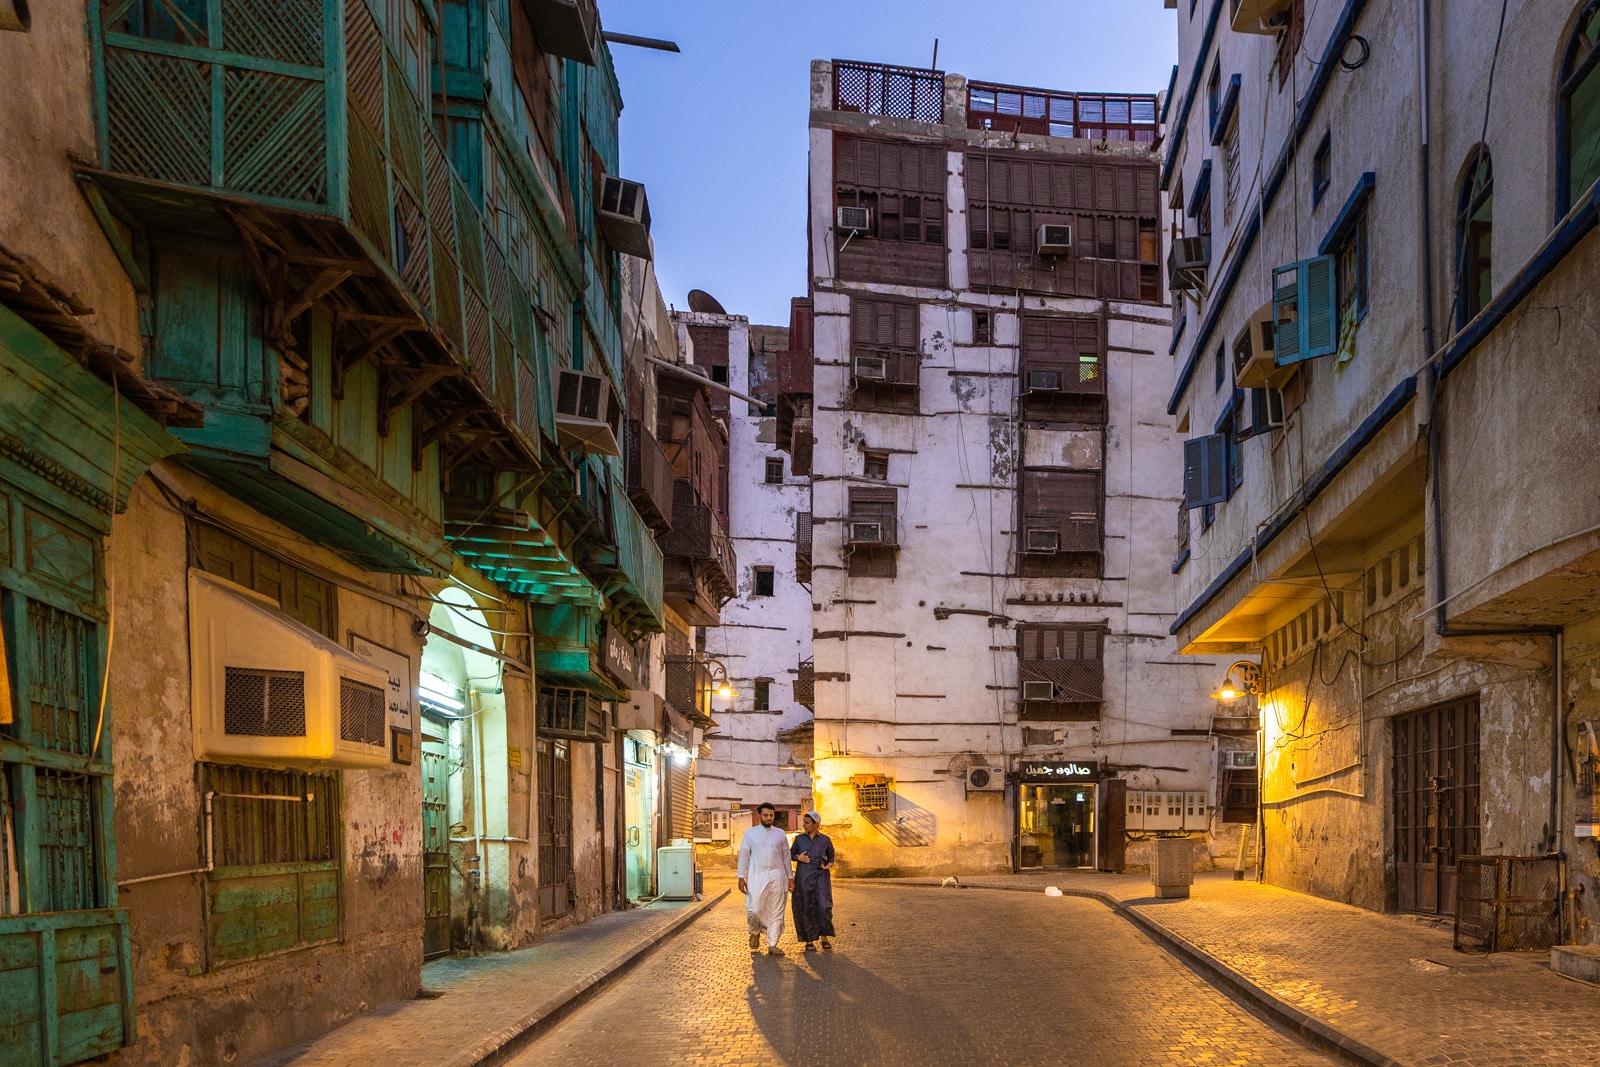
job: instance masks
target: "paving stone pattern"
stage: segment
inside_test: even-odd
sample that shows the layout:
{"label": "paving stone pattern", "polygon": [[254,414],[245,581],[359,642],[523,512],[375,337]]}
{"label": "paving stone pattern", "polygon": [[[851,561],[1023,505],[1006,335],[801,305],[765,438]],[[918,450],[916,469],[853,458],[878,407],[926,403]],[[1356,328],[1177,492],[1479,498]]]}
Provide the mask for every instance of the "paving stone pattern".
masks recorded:
{"label": "paving stone pattern", "polygon": [[1523,1067],[1540,1064],[1600,1064],[1600,989],[1551,972],[1547,953],[1462,954],[1454,951],[1451,925],[1377,913],[1248,881],[1234,882],[1229,875],[1199,875],[1188,900],[1154,900],[1143,878],[1068,872],[972,878],[983,885],[1037,888],[1050,884],[1111,895],[1274,996],[1382,1054],[1412,1067]]}
{"label": "paving stone pattern", "polygon": [[1068,897],[844,884],[836,886],[838,947],[832,954],[803,952],[787,929],[781,959],[749,951],[742,898],[732,894],[514,1060],[516,1067],[579,1067],[585,1065],[670,1064],[694,1067],[961,1065],[1262,1065],[1300,1067],[1331,1062],[1244,1012],[1099,902]]}
{"label": "paving stone pattern", "polygon": [[640,948],[655,941],[694,905],[664,902],[640,909],[608,914],[550,936],[533,947],[509,953],[431,961],[423,967],[423,988],[443,993],[435,999],[408,1000],[378,1006],[325,1035],[258,1062],[255,1067],[444,1067],[475,1064]]}

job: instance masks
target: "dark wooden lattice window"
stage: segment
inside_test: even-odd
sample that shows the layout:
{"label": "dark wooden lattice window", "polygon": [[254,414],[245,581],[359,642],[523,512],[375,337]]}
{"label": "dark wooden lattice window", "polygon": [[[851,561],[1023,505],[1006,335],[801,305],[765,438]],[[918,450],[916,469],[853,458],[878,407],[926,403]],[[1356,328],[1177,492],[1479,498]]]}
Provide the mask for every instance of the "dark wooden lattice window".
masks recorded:
{"label": "dark wooden lattice window", "polygon": [[308,573],[221,530],[203,523],[193,523],[190,537],[190,564],[276,600],[285,614],[335,641],[339,639],[335,607],[337,598],[332,583]]}
{"label": "dark wooden lattice window", "polygon": [[[1027,291],[1137,301],[1159,301],[1158,227],[1159,215],[1158,173],[1154,164],[1137,161],[1027,158],[1025,153],[968,152],[965,171],[968,196],[969,270],[973,288],[992,291]],[[1036,254],[1036,235],[1044,225],[1071,227],[1071,248],[1064,253]]]}
{"label": "dark wooden lattice window", "polygon": [[1103,349],[1103,326],[1099,317],[1073,317],[1037,314],[1024,316],[1021,321],[1020,389],[1024,405],[1024,417],[1031,420],[1103,423],[1105,419],[1106,370]]}
{"label": "dark wooden lattice window", "polygon": [[917,304],[903,301],[853,297],[851,305],[850,390],[848,407],[913,415],[918,409],[918,388],[921,370],[919,309]]}
{"label": "dark wooden lattice window", "polygon": [[1018,540],[1019,572],[1025,576],[1098,576],[1102,552],[1103,507],[1101,471],[1027,470],[1021,472],[1021,522]]}
{"label": "dark wooden lattice window", "polygon": [[898,537],[897,510],[897,490],[891,487],[858,487],[849,489],[849,514],[844,523],[844,538],[847,572],[851,577],[896,577]]}
{"label": "dark wooden lattice window", "polygon": [[1103,628],[1096,625],[1018,626],[1017,633],[1019,688],[1019,718],[1042,722],[1098,719],[1103,696]]}
{"label": "dark wooden lattice window", "polygon": [[898,282],[911,285],[944,286],[946,274],[945,236],[947,164],[946,150],[940,145],[879,140],[835,134],[835,164],[836,208],[866,207],[870,215],[866,232],[836,233],[839,277],[846,280]]}

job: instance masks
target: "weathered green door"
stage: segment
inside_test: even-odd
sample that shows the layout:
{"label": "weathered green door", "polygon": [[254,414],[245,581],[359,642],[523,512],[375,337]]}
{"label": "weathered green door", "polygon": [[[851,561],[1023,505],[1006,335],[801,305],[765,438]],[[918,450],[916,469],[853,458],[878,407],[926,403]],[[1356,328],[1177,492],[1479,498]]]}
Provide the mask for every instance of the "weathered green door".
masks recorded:
{"label": "weathered green door", "polygon": [[424,878],[424,957],[430,958],[450,952],[450,879],[448,817],[448,790],[449,768],[446,742],[424,734],[421,749],[423,790],[422,807]]}

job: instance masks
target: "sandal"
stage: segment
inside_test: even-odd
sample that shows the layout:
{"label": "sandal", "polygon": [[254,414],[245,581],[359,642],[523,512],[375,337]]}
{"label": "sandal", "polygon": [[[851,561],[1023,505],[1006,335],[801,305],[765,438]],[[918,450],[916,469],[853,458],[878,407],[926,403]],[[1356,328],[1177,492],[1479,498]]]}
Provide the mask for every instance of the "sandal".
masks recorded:
{"label": "sandal", "polygon": [[813,952],[817,951],[817,946],[815,942],[807,941],[804,945],[804,950],[808,952]]}
{"label": "sandal", "polygon": [[833,944],[831,939],[822,939],[821,946],[824,951],[833,951]]}

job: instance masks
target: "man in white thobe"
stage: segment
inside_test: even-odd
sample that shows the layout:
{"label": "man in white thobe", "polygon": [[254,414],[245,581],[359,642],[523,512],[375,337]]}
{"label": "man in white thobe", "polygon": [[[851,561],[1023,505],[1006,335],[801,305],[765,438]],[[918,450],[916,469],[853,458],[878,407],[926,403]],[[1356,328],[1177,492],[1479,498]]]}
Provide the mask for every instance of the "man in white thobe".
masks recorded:
{"label": "man in white thobe", "polygon": [[750,948],[754,950],[760,949],[762,932],[766,934],[768,955],[783,955],[778,943],[784,928],[787,895],[793,888],[789,857],[788,835],[774,825],[775,809],[771,804],[763,803],[757,808],[761,824],[746,831],[741,842],[737,869],[739,890],[745,894]]}

